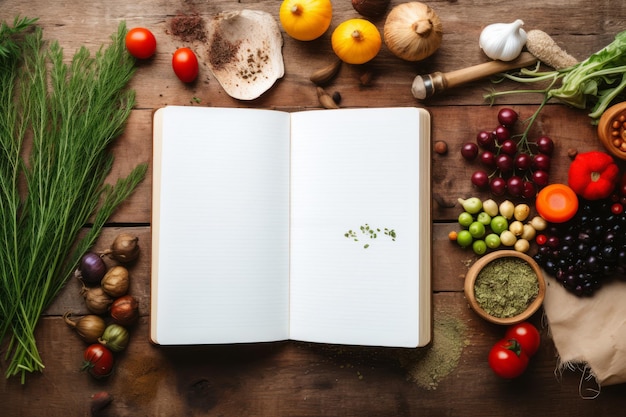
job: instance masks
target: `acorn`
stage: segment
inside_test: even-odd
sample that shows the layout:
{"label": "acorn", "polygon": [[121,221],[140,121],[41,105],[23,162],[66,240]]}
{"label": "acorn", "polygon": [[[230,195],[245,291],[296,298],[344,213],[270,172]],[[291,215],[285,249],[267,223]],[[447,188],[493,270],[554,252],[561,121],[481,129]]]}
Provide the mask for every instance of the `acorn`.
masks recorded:
{"label": "acorn", "polygon": [[387,10],[391,0],[352,0],[352,5],[355,10],[360,14],[366,17],[378,17],[383,15]]}

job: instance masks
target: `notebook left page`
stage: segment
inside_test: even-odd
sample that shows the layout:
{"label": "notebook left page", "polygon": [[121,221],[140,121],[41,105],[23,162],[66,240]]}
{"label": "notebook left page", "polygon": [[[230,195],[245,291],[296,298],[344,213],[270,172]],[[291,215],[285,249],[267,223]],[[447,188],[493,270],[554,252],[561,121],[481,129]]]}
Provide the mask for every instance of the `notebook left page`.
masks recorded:
{"label": "notebook left page", "polygon": [[160,344],[206,344],[275,341],[288,338],[289,281],[289,113],[265,110],[168,106],[155,112],[154,121],[151,335],[152,342]]}

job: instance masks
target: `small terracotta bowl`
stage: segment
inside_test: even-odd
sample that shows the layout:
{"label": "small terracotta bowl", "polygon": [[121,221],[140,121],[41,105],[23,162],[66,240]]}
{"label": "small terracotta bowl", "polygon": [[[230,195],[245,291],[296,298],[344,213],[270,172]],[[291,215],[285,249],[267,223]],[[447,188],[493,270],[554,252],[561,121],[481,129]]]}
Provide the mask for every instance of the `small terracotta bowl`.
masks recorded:
{"label": "small terracotta bowl", "polygon": [[623,160],[626,160],[626,102],[622,102],[614,105],[606,110],[602,115],[598,123],[597,129],[598,137],[606,149],[613,155]]}
{"label": "small terracotta bowl", "polygon": [[[537,311],[543,302],[545,296],[546,286],[544,277],[540,268],[536,262],[529,256],[523,253],[512,250],[497,250],[481,257],[471,266],[465,278],[465,295],[472,309],[480,316],[484,319],[495,324],[508,325],[519,323],[528,319]],[[476,279],[481,271],[486,265],[495,260],[508,257],[512,257],[521,259],[530,265],[536,276],[539,284],[538,293],[536,297],[528,306],[526,310],[516,316],[503,318],[490,315],[480,305],[476,299],[474,291]]]}

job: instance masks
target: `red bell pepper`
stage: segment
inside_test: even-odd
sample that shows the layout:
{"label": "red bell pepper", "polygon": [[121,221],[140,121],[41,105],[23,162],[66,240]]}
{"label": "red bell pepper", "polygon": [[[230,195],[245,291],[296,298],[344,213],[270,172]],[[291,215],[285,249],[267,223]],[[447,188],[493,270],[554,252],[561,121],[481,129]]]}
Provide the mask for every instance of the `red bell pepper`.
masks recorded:
{"label": "red bell pepper", "polygon": [[613,159],[609,154],[597,150],[578,154],[570,166],[568,173],[568,185],[580,196],[588,200],[596,200],[608,197],[614,190],[619,178],[619,168]]}

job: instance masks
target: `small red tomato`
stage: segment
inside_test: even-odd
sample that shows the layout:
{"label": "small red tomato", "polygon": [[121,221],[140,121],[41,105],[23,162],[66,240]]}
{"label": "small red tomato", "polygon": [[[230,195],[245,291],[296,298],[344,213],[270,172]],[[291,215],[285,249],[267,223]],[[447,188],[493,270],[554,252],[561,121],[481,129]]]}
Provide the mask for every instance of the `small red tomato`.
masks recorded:
{"label": "small red tomato", "polygon": [[502,339],[495,344],[489,353],[488,362],[495,374],[502,378],[511,379],[518,377],[525,371],[529,363],[529,359],[526,353],[522,351],[520,344],[514,339]]}
{"label": "small red tomato", "polygon": [[133,28],[126,34],[125,41],[126,47],[131,55],[139,59],[146,59],[151,57],[156,52],[156,39],[150,30],[143,28]]}
{"label": "small red tomato", "polygon": [[103,345],[98,342],[87,347],[84,352],[84,361],[82,369],[88,371],[94,378],[103,378],[109,376],[113,370],[114,360],[112,352]]}
{"label": "small red tomato", "polygon": [[199,70],[198,60],[194,52],[188,48],[184,47],[176,50],[172,59],[172,66],[175,73],[182,82],[188,83],[193,81],[197,78]]}
{"label": "small red tomato", "polygon": [[505,339],[514,339],[519,342],[523,351],[530,357],[536,353],[540,345],[540,334],[537,328],[529,322],[523,322],[510,326],[505,333]]}

